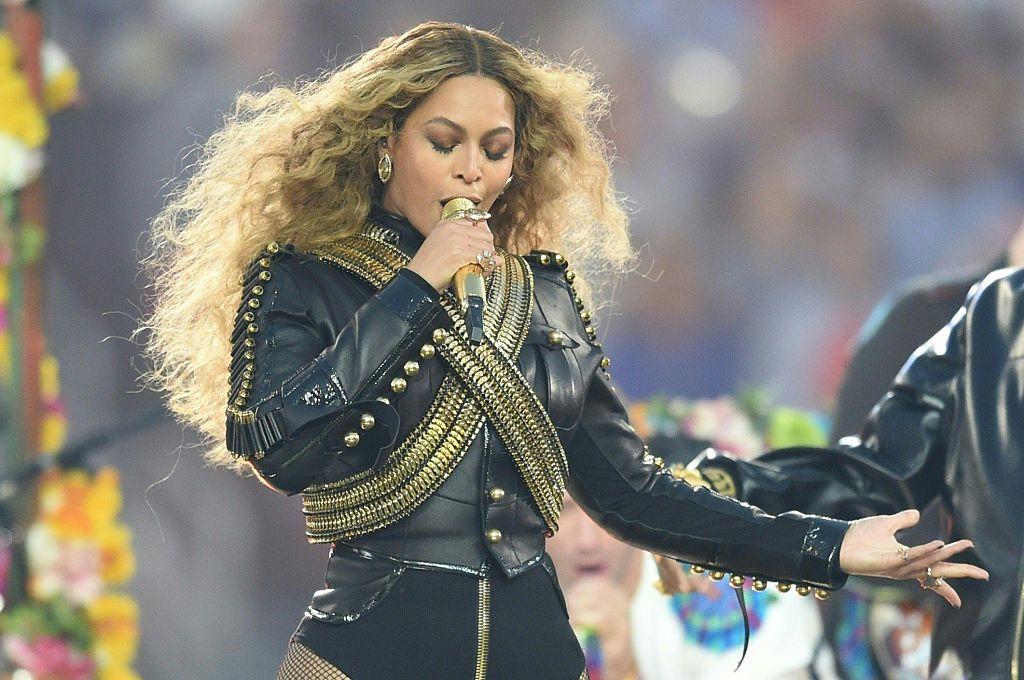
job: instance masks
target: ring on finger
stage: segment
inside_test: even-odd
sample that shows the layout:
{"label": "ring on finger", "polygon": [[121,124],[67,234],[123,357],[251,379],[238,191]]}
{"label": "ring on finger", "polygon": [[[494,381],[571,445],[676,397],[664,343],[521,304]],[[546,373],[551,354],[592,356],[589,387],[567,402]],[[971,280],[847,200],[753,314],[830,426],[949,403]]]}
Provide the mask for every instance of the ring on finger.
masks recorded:
{"label": "ring on finger", "polygon": [[934,575],[932,571],[932,567],[928,567],[926,570],[926,575],[918,581],[923,589],[933,590],[945,584],[943,579]]}

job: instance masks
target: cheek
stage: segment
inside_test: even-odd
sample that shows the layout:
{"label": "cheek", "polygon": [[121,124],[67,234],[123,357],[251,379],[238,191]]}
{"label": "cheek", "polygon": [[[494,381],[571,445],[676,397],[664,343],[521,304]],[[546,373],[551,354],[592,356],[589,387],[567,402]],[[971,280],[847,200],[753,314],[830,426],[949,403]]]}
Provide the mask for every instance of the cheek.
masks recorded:
{"label": "cheek", "polygon": [[422,191],[432,173],[429,164],[419,157],[411,155],[403,160],[403,172],[401,178],[404,184],[404,193],[415,195]]}

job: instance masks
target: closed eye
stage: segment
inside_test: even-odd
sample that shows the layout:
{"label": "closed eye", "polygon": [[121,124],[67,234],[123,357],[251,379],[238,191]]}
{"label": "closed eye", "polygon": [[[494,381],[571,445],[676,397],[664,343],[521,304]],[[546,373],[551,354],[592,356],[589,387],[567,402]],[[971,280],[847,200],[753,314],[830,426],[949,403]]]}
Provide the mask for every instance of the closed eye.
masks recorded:
{"label": "closed eye", "polygon": [[450,154],[455,148],[458,144],[453,144],[449,146],[444,146],[436,142],[432,141],[431,143],[435,151],[436,151],[442,154]]}

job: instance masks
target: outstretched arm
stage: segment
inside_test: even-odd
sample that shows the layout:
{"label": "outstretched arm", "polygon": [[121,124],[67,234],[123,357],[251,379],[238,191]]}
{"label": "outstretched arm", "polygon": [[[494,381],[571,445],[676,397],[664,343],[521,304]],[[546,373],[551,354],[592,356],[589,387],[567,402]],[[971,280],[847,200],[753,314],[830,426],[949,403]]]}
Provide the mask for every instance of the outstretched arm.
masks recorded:
{"label": "outstretched arm", "polygon": [[[702,566],[712,571],[769,580],[834,589],[842,586],[849,573],[898,578],[924,578],[929,567],[947,577],[967,576],[985,578],[984,571],[947,563],[949,557],[970,547],[968,542],[914,546],[910,560],[903,560],[903,546],[895,539],[895,532],[917,522],[917,512],[872,518],[849,523],[790,511],[774,516],[746,504],[676,478],[660,470],[650,457],[645,457],[643,444],[629,425],[622,405],[603,376],[591,383],[582,420],[567,449],[570,470],[569,491],[590,516],[618,538],[647,550]],[[944,584],[942,592],[953,603],[956,595]]]}

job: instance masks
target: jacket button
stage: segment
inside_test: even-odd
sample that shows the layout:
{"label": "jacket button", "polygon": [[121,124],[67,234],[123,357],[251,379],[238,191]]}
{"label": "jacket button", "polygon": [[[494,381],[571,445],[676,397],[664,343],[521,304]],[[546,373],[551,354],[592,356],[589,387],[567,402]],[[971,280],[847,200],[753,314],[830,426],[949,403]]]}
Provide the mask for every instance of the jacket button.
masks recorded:
{"label": "jacket button", "polygon": [[350,432],[345,434],[343,439],[346,446],[352,448],[358,445],[360,440],[360,435],[356,432]]}
{"label": "jacket button", "polygon": [[419,374],[420,370],[420,364],[415,361],[409,361],[404,364],[403,370],[408,377],[413,377]]}
{"label": "jacket button", "polygon": [[737,574],[733,574],[729,579],[729,585],[734,588],[738,589],[743,587],[745,579],[743,575]]}
{"label": "jacket button", "polygon": [[812,590],[810,586],[804,585],[798,585],[796,589],[797,594],[803,597],[808,596]]}
{"label": "jacket button", "polygon": [[702,574],[706,571],[704,567],[700,565],[692,564],[690,568],[691,573],[696,574]]}
{"label": "jacket button", "polygon": [[792,583],[782,582],[777,583],[777,590],[782,593],[788,593],[792,587]]}
{"label": "jacket button", "polygon": [[753,590],[760,592],[765,591],[767,587],[767,581],[759,579],[755,579],[753,582]]}
{"label": "jacket button", "polygon": [[368,430],[374,427],[375,423],[375,419],[373,415],[369,413],[363,413],[360,418],[360,427],[364,430]]}
{"label": "jacket button", "polygon": [[432,335],[432,339],[435,344],[439,344],[445,341],[448,335],[448,333],[445,329],[439,328],[433,331]]}
{"label": "jacket button", "polygon": [[819,589],[815,589],[814,594],[815,598],[821,601],[827,600],[831,596],[831,591],[821,588],[817,588]]}
{"label": "jacket button", "polygon": [[497,503],[503,500],[506,494],[503,488],[495,487],[489,490],[489,498],[492,503]]}
{"label": "jacket button", "polygon": [[721,571],[712,571],[708,576],[714,581],[720,581],[724,579],[725,574]]}
{"label": "jacket button", "polygon": [[547,333],[547,339],[550,344],[556,346],[561,346],[564,341],[564,334],[557,330],[552,330]]}
{"label": "jacket button", "polygon": [[607,369],[611,364],[611,360],[609,357],[605,356],[600,361],[600,367],[603,368]]}
{"label": "jacket button", "polygon": [[420,354],[421,358],[425,359],[429,359],[435,357],[436,350],[433,345],[428,343],[423,345],[420,350]]}
{"label": "jacket button", "polygon": [[492,544],[498,544],[502,539],[502,534],[500,530],[491,528],[493,529],[487,529],[486,534],[487,540]]}
{"label": "jacket button", "polygon": [[407,383],[405,379],[400,377],[396,377],[391,382],[391,388],[393,392],[397,393],[401,393],[405,391],[407,387]]}

